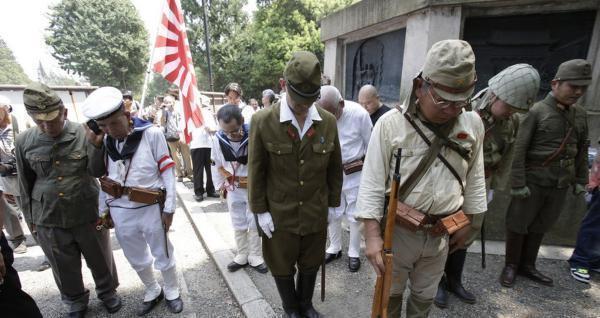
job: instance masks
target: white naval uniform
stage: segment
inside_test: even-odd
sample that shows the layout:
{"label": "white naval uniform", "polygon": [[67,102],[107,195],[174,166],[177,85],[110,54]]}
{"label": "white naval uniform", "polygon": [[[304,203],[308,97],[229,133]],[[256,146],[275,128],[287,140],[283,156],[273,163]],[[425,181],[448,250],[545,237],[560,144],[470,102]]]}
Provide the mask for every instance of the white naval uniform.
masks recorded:
{"label": "white naval uniform", "polygon": [[[227,204],[234,230],[234,234],[237,247],[237,253],[233,261],[241,265],[248,263],[252,266],[257,266],[265,262],[262,255],[261,243],[254,218],[254,214],[249,209],[247,189],[239,188],[237,184],[230,185],[224,176],[219,172],[219,168],[223,168],[232,175],[238,177],[247,177],[248,173],[247,165],[241,164],[237,161],[233,162],[225,160],[221,146],[219,142],[219,136],[213,137],[213,144],[211,153],[213,182],[216,189],[222,189],[227,188]],[[248,139],[242,142],[229,142],[236,154],[242,145],[247,143]]]}
{"label": "white naval uniform", "polygon": [[[100,212],[104,211],[108,205],[115,227],[115,234],[126,257],[133,268],[146,286],[144,301],[152,300],[158,296],[161,289],[153,276],[152,265],[163,274],[165,297],[170,300],[176,299],[179,295],[173,246],[167,238],[168,258],[165,249],[165,236],[163,228],[160,209],[158,204],[147,206],[145,204],[129,201],[126,194],[117,199],[100,190]],[[164,212],[173,213],[176,205],[176,194],[174,170],[174,163],[169,154],[166,141],[160,128],[152,126],[145,130],[136,151],[131,160],[119,161],[115,162],[107,155],[107,170],[109,178],[122,183],[127,173],[124,186],[131,187],[139,187],[147,189],[166,189],[166,197]],[[116,141],[117,150],[121,151],[125,143]],[[129,172],[126,168],[131,165]]]}
{"label": "white naval uniform", "polygon": [[[341,196],[341,203],[339,207],[329,208],[329,218],[328,233],[330,244],[326,251],[328,254],[335,254],[342,250],[341,222],[345,214],[350,227],[350,239],[349,243],[348,256],[355,258],[359,257],[361,237],[359,223],[355,220],[354,215],[361,175],[361,171],[348,175],[344,174]],[[365,156],[370,138],[372,127],[372,123],[368,112],[360,105],[354,102],[345,100],[342,114],[337,121],[338,132],[342,155],[342,163],[345,164],[358,160]]]}

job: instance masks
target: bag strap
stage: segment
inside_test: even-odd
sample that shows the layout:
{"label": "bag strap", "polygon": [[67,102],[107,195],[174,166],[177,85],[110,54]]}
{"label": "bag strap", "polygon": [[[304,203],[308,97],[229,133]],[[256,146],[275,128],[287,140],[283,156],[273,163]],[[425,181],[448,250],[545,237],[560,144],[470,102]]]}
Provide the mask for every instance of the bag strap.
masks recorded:
{"label": "bag strap", "polygon": [[[434,158],[428,158],[432,163],[436,156],[442,161],[442,162],[450,171],[457,180],[461,188],[461,194],[465,195],[464,194],[465,190],[461,177],[455,169],[446,159],[440,152],[442,145],[443,140],[439,137],[435,139],[433,143],[428,139],[421,129],[416,123],[409,115],[405,113],[404,116],[407,120],[413,127],[415,130],[430,148],[424,159],[429,155],[432,149],[435,146],[435,148],[439,147],[436,154],[432,156]],[[439,146],[435,144],[439,142]],[[421,173],[425,173],[420,171],[419,171]]]}
{"label": "bag strap", "polygon": [[422,178],[437,156],[441,150],[442,146],[442,141],[437,137],[430,146],[430,147],[425,155],[421,160],[416,168],[413,172],[407,179],[403,185],[398,189],[398,201],[403,202]]}
{"label": "bag strap", "polygon": [[545,167],[549,165],[558,155],[562,153],[565,148],[567,141],[570,137],[574,129],[571,125],[566,135],[562,141],[559,147],[542,163],[542,166]]}

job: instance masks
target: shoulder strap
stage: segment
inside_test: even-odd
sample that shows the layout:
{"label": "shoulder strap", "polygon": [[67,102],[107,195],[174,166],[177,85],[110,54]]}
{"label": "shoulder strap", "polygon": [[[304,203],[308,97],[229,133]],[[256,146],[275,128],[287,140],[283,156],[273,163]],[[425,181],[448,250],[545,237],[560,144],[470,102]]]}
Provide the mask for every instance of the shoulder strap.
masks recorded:
{"label": "shoulder strap", "polygon": [[560,153],[562,153],[565,148],[567,142],[571,135],[574,129],[571,125],[566,135],[562,141],[559,147],[548,157],[546,159],[542,164],[543,168],[549,165]]}
{"label": "shoulder strap", "polygon": [[[442,139],[438,137],[434,140],[434,144],[429,140],[417,124],[405,113],[404,116],[413,127],[420,136],[430,147],[429,151],[427,154],[428,156],[432,148],[434,148],[435,143],[439,143],[440,150],[438,150],[434,157],[434,159],[436,155],[442,162],[450,171],[457,180],[461,188],[461,193],[464,194],[465,190],[461,177],[451,164],[447,161],[445,157],[439,153],[441,149],[442,143]],[[433,162],[433,159],[430,160]]]}
{"label": "shoulder strap", "polygon": [[438,138],[436,138],[425,155],[421,160],[416,168],[413,172],[407,179],[403,185],[399,188],[398,193],[398,200],[402,202],[404,201],[421,179],[425,173],[431,165],[441,150],[442,146],[441,140]]}

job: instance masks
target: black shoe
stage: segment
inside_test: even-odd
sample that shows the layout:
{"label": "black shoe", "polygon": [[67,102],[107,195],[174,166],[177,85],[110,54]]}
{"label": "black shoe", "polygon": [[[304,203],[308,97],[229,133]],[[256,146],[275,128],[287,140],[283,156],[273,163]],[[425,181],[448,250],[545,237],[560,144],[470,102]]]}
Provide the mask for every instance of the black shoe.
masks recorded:
{"label": "black shoe", "polygon": [[360,258],[356,257],[349,257],[348,266],[350,272],[357,272],[360,268],[361,265]]}
{"label": "black shoe", "polygon": [[80,311],[73,312],[69,312],[68,315],[69,318],[81,318],[85,317],[85,315],[87,311],[87,306],[86,308]]}
{"label": "black shoe", "polygon": [[114,296],[104,301],[103,300],[103,304],[109,313],[115,313],[120,310],[122,306],[122,302],[121,298],[117,295]]}
{"label": "black shoe", "polygon": [[550,278],[544,275],[535,268],[535,266],[521,266],[518,270],[518,274],[525,277],[529,278],[531,280],[546,286],[552,287],[553,285],[553,280]]}
{"label": "black shoe", "polygon": [[138,308],[136,312],[137,316],[143,316],[150,312],[164,297],[164,294],[162,290],[161,290],[160,294],[154,299],[152,300],[143,302]]}
{"label": "black shoe", "polygon": [[266,264],[264,262],[256,266],[249,265],[253,268],[253,269],[260,273],[264,274],[268,272],[268,268]]}
{"label": "black shoe", "polygon": [[336,259],[338,259],[342,256],[342,252],[340,251],[335,254],[326,253],[325,256],[325,263],[327,264]]}
{"label": "black shoe", "polygon": [[213,191],[214,192],[209,192],[207,193],[207,197],[215,198],[219,198],[220,196],[219,194]]}
{"label": "black shoe", "polygon": [[166,300],[166,305],[168,309],[171,313],[180,313],[183,309],[183,302],[180,296],[178,298],[171,300]]}
{"label": "black shoe", "polygon": [[202,202],[204,199],[202,194],[198,195],[194,195],[194,198],[196,202]]}
{"label": "black shoe", "polygon": [[473,304],[476,302],[476,297],[472,293],[465,289],[462,283],[462,275],[466,258],[467,249],[460,249],[449,255],[446,262],[445,271],[446,275],[447,291],[451,292],[457,296],[460,300],[466,303]]}
{"label": "black shoe", "polygon": [[233,261],[227,265],[227,269],[231,272],[234,272],[248,265],[248,263],[244,264],[238,264],[237,262]]}
{"label": "black shoe", "polygon": [[445,289],[447,288],[445,278],[443,276],[438,286],[437,292],[435,297],[434,300],[434,304],[439,308],[444,309],[448,307],[448,291]]}

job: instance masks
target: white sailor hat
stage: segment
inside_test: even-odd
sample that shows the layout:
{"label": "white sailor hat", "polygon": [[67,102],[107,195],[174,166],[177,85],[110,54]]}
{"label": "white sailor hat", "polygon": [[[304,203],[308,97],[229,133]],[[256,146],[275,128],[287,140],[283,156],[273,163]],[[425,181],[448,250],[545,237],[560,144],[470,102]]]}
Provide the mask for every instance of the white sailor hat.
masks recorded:
{"label": "white sailor hat", "polygon": [[113,87],[101,87],[92,92],[87,98],[83,104],[82,108],[84,116],[90,119],[99,120],[105,119],[114,113],[122,107],[123,107],[123,97],[121,91]]}

